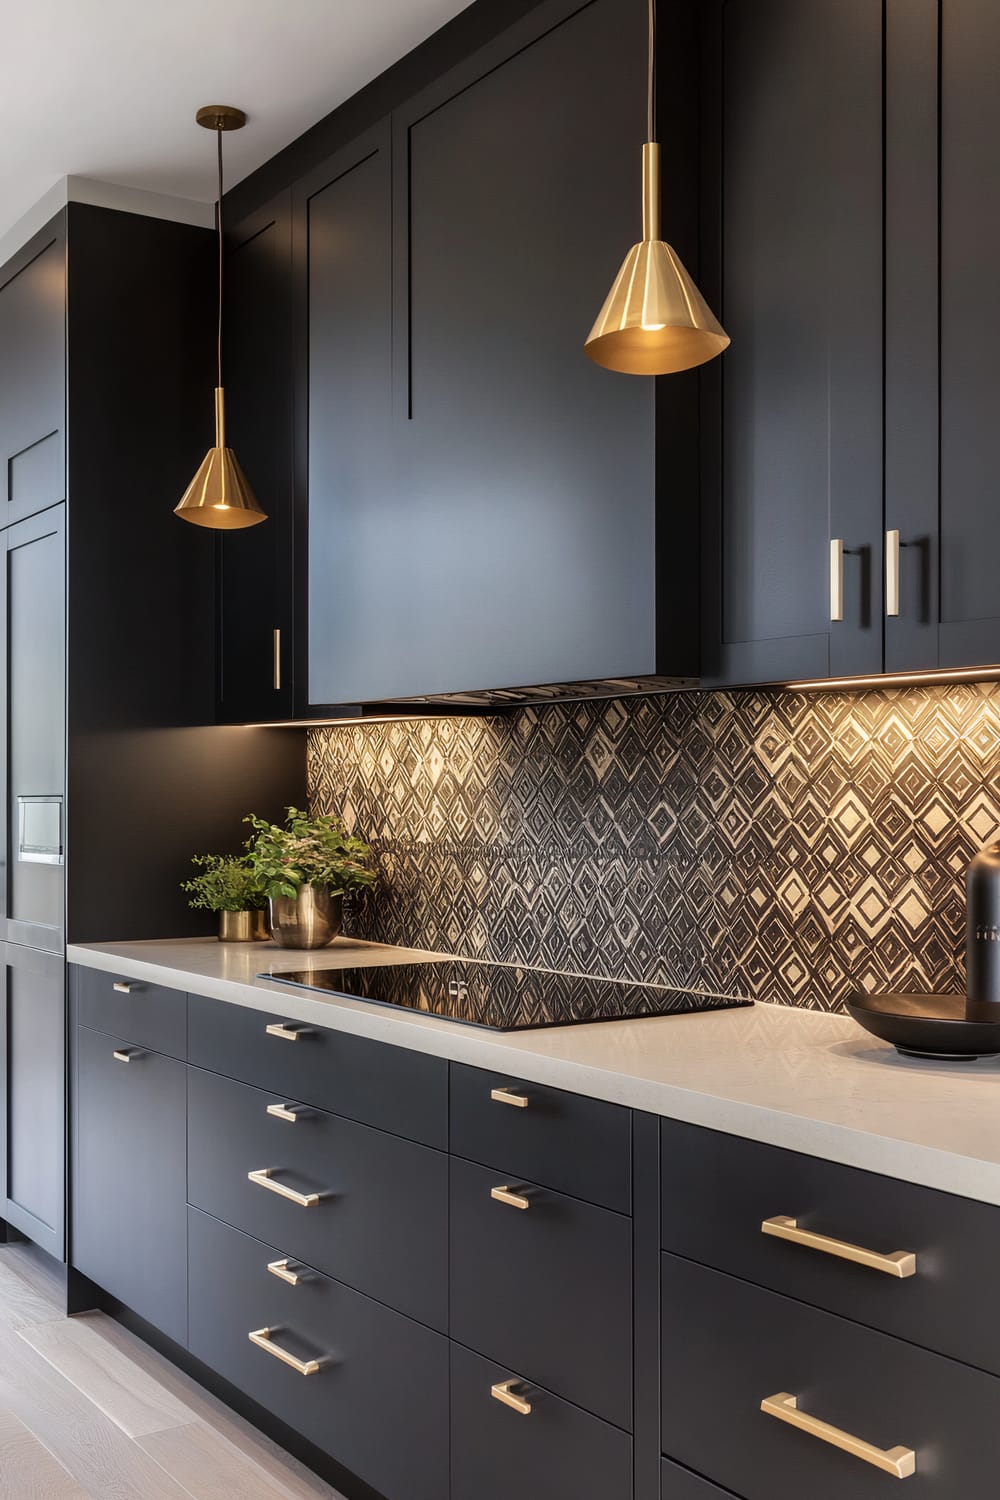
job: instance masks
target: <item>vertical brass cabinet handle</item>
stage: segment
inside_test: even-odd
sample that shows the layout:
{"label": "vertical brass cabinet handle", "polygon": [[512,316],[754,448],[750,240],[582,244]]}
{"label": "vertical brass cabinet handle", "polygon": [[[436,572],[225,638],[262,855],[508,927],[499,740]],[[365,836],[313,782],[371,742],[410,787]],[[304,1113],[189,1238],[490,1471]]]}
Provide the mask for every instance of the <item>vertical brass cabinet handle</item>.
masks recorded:
{"label": "vertical brass cabinet handle", "polygon": [[885,1254],[873,1251],[812,1231],[799,1228],[796,1219],[780,1215],[762,1221],[761,1231],[764,1235],[781,1239],[903,1279],[913,1276],[917,1270],[916,1256],[913,1252],[901,1251]]}
{"label": "vertical brass cabinet handle", "polygon": [[529,1100],[527,1096],[516,1092],[506,1087],[498,1087],[491,1090],[490,1096],[492,1101],[523,1109],[529,1107]]}
{"label": "vertical brass cabinet handle", "polygon": [[286,1104],[272,1103],[265,1108],[268,1115],[289,1123],[296,1123],[298,1118],[297,1114]]}
{"label": "vertical brass cabinet handle", "polygon": [[278,691],[281,687],[281,629],[276,627],[273,631],[273,690]]}
{"label": "vertical brass cabinet handle", "polygon": [[302,1194],[282,1183],[273,1177],[274,1167],[249,1171],[247,1175],[249,1181],[298,1205],[307,1208],[317,1205],[321,1200],[318,1193]]}
{"label": "vertical brass cabinet handle", "polygon": [[885,537],[886,580],[886,614],[890,617],[897,617],[900,613],[900,531],[896,529],[886,530]]}
{"label": "vertical brass cabinet handle", "polygon": [[255,1345],[282,1362],[304,1377],[321,1372],[321,1364],[316,1360],[301,1361],[275,1343],[271,1336],[272,1330],[266,1327],[248,1333],[249,1340]]}
{"label": "vertical brass cabinet handle", "polygon": [[131,994],[131,984],[126,982],[121,982],[117,981],[113,983],[113,990],[118,993],[127,994]]}
{"label": "vertical brass cabinet handle", "polygon": [[882,1471],[901,1479],[912,1476],[916,1469],[916,1455],[913,1450],[902,1446],[884,1450],[799,1410],[796,1397],[786,1392],[780,1392],[761,1401],[761,1411],[874,1466]]}
{"label": "vertical brass cabinet handle", "polygon": [[830,622],[843,622],[843,599],[844,575],[843,568],[844,546],[842,538],[830,540]]}
{"label": "vertical brass cabinet handle", "polygon": [[526,1416],[531,1414],[532,1406],[529,1401],[513,1393],[512,1387],[523,1383],[515,1378],[491,1385],[491,1393],[492,1398],[502,1403],[521,1415]]}
{"label": "vertical brass cabinet handle", "polygon": [[279,1022],[268,1024],[265,1029],[267,1035],[294,1042],[309,1034],[307,1030]]}
{"label": "vertical brass cabinet handle", "polygon": [[267,1263],[266,1270],[278,1278],[293,1286],[298,1285],[302,1279],[300,1275],[290,1268],[290,1262],[288,1258],[278,1260]]}
{"label": "vertical brass cabinet handle", "polygon": [[126,1063],[130,1063],[132,1059],[132,1052],[120,1049],[115,1049],[112,1054],[114,1059]]}
{"label": "vertical brass cabinet handle", "polygon": [[526,1210],[530,1208],[530,1201],[526,1196],[514,1192],[509,1185],[502,1185],[491,1188],[491,1198],[497,1201],[520,1210]]}

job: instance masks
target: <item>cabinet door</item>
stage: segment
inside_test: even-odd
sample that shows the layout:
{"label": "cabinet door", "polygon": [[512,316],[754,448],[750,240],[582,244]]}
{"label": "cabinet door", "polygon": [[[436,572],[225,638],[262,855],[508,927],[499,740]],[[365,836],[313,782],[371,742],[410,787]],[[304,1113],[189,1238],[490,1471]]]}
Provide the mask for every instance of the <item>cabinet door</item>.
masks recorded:
{"label": "cabinet door", "polygon": [[[705,617],[703,680],[722,682],[789,680],[882,670],[882,288],[883,0],[716,0],[706,8],[705,251],[702,287],[732,338],[731,348],[703,373],[704,411]],[[844,545],[842,620],[832,620],[831,546],[834,540]]]}
{"label": "cabinet door", "polygon": [[229,237],[226,255],[226,308],[227,419],[229,439],[268,518],[257,526],[220,536],[219,610],[220,646],[218,693],[220,718],[226,723],[285,718],[292,712],[291,526],[292,460],[291,217],[290,193],[283,194],[243,223]]}
{"label": "cabinet door", "polygon": [[0,884],[0,934],[9,940],[60,953],[62,948],[64,913],[65,679],[65,546],[63,506],[58,506],[6,530],[0,548],[0,668],[6,677],[3,700],[4,734],[0,739],[0,811],[6,811],[7,838]]}
{"label": "cabinet door", "polygon": [[65,1188],[65,983],[62,957],[4,943],[0,955],[0,1083],[3,1089],[3,1108],[0,1114],[2,1197],[0,1216],[60,1261],[64,1258]]}
{"label": "cabinet door", "polygon": [[71,1261],[73,1266],[178,1343],[186,1343],[186,1068],[182,1062],[131,1045],[125,1040],[79,1026],[77,1033],[76,1084]]}
{"label": "cabinet door", "polygon": [[4,527],[65,499],[65,320],[66,316],[65,235],[62,215],[32,239],[0,272],[0,410],[0,527]]}
{"label": "cabinet door", "polygon": [[[387,122],[346,148],[296,187],[294,215],[299,364],[296,448],[296,493],[302,504],[296,559],[298,644],[302,690],[296,693],[300,712],[316,712],[326,705],[379,696],[393,669],[396,636],[413,604],[412,580],[398,587],[391,561],[412,544],[399,531],[400,514],[409,507],[409,495],[391,490],[391,322],[389,130]],[[405,567],[419,572],[422,555],[409,551]]]}

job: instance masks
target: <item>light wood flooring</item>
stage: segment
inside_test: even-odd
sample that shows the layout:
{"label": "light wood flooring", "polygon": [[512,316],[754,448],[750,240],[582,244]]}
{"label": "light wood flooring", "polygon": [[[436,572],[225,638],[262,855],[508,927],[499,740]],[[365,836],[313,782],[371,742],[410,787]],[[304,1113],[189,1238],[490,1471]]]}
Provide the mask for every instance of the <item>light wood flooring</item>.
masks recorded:
{"label": "light wood flooring", "polygon": [[136,1338],[100,1312],[67,1319],[61,1310],[61,1290],[51,1271],[27,1245],[0,1246],[0,1500],[343,1500],[339,1495]]}

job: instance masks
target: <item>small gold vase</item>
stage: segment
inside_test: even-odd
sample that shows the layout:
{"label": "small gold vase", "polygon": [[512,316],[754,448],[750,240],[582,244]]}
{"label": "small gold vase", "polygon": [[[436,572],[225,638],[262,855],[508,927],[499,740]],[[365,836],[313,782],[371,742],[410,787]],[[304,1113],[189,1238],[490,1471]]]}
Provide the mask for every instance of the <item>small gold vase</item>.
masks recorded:
{"label": "small gold vase", "polygon": [[300,887],[297,898],[280,897],[271,898],[269,903],[273,939],[278,946],[292,948],[321,948],[327,946],[341,932],[342,912],[342,896],[332,894],[328,889],[305,884]]}
{"label": "small gold vase", "polygon": [[223,942],[240,942],[267,941],[271,937],[266,912],[262,910],[236,912],[224,911],[219,913],[219,940]]}

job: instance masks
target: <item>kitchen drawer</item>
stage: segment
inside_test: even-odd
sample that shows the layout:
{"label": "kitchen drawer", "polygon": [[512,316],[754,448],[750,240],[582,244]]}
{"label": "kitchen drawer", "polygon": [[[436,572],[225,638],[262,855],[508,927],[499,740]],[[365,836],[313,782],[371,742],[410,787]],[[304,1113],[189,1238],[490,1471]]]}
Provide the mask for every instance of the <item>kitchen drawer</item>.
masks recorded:
{"label": "kitchen drawer", "polygon": [[505,1073],[493,1073],[461,1065],[452,1065],[450,1151],[466,1158],[623,1213],[631,1212],[631,1114],[625,1108],[552,1088],[521,1082]]}
{"label": "kitchen drawer", "polygon": [[[188,1199],[192,1204],[410,1316],[447,1330],[448,1158],[432,1149],[205,1071],[188,1068]],[[273,1173],[267,1182],[318,1200],[307,1207],[247,1177],[263,1169]],[[295,1123],[268,1111],[272,1105],[289,1112]]]}
{"label": "kitchen drawer", "polygon": [[[579,1406],[626,1429],[631,1429],[632,1343],[631,1219],[454,1158],[451,1163],[450,1325],[453,1338]],[[493,1187],[507,1186],[530,1203],[522,1210],[491,1197]]]}
{"label": "kitchen drawer", "polygon": [[796,1398],[801,1414],[828,1424],[882,1450],[909,1449],[916,1454],[916,1471],[905,1480],[907,1500],[985,1500],[994,1493],[1000,1457],[1000,1379],[792,1299],[670,1255],[662,1255],[662,1443],[664,1453],[750,1500],[877,1500],[892,1489],[893,1477],[869,1462],[761,1411],[761,1401],[783,1395]]}
{"label": "kitchen drawer", "polygon": [[[279,1251],[191,1208],[189,1212],[189,1316],[191,1352],[213,1370],[372,1487],[387,1500],[442,1500],[448,1493],[448,1344],[445,1338],[319,1273],[299,1266],[296,1286],[268,1272],[268,1264],[280,1259]],[[267,1331],[275,1346],[303,1363],[315,1361],[318,1368],[307,1376],[249,1340],[250,1331]]]}
{"label": "kitchen drawer", "polygon": [[[1000,1209],[800,1154],[689,1125],[662,1122],[662,1244],[665,1249],[750,1280],[1000,1374],[1000,1299],[983,1297],[983,1288],[993,1283],[1000,1246]],[[915,1253],[915,1274],[903,1278],[762,1233],[763,1222],[777,1217],[794,1219],[800,1228],[884,1254],[903,1251]]]}
{"label": "kitchen drawer", "polygon": [[516,1381],[513,1391],[531,1406],[530,1414],[519,1413],[492,1396],[492,1388],[515,1378],[513,1372],[452,1344],[452,1500],[568,1500],[627,1500],[632,1492],[632,1441],[627,1434],[537,1387]]}
{"label": "kitchen drawer", "polygon": [[732,1491],[724,1490],[686,1469],[663,1458],[661,1462],[660,1483],[660,1500],[734,1500]]}
{"label": "kitchen drawer", "polygon": [[290,1021],[279,1010],[257,1011],[191,994],[188,1001],[190,1062],[213,1071],[432,1146],[447,1149],[448,1089],[446,1060],[324,1028]]}
{"label": "kitchen drawer", "polygon": [[75,990],[78,1023],[93,1030],[101,1031],[152,1051],[182,1059],[186,1057],[187,1022],[185,993],[168,987],[126,977],[119,974],[76,965],[71,967],[71,982]]}

